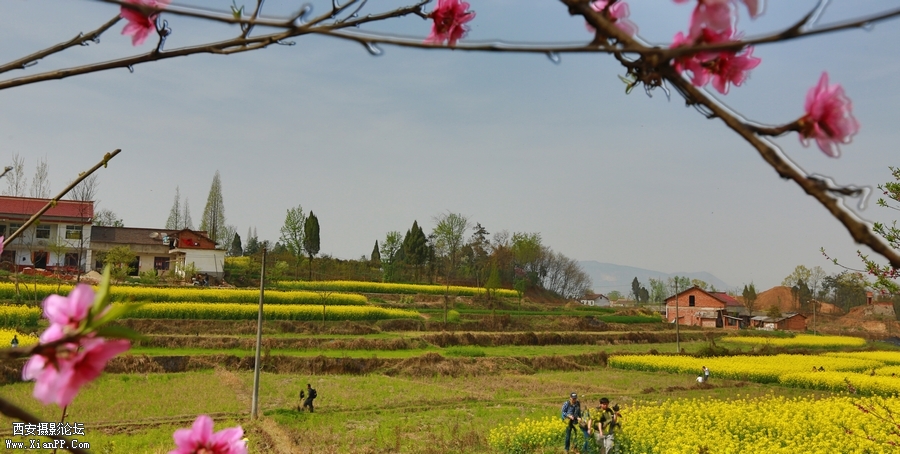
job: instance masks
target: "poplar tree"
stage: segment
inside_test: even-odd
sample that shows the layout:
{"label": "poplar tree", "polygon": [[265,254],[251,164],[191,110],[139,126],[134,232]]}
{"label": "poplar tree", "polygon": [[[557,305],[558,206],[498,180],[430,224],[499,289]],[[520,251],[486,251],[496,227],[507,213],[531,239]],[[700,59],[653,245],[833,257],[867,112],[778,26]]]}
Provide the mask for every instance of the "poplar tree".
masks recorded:
{"label": "poplar tree", "polygon": [[164,228],[171,230],[180,230],[184,224],[184,221],[182,215],[182,210],[180,200],[180,188],[176,185],[176,190],[175,197]]}
{"label": "poplar tree", "polygon": [[299,280],[300,266],[303,255],[304,235],[306,219],[302,206],[298,205],[297,207],[288,209],[286,215],[284,223],[280,230],[281,235],[280,238],[282,243],[295,258],[297,267],[296,276]]}
{"label": "poplar tree", "polygon": [[218,243],[219,239],[225,237],[225,221],[224,206],[221,187],[220,174],[216,171],[212,183],[204,210],[200,225],[199,230],[206,231],[210,239],[214,242]]}

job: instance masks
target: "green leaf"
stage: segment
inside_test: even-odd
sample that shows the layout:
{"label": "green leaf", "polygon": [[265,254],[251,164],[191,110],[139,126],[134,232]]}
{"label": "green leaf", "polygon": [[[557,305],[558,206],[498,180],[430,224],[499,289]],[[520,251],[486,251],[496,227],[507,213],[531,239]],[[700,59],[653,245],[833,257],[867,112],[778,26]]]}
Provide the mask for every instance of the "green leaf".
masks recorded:
{"label": "green leaf", "polygon": [[91,311],[91,317],[101,313],[106,306],[108,306],[109,292],[111,273],[111,266],[107,264],[104,268],[102,277]]}
{"label": "green leaf", "polygon": [[236,2],[233,1],[233,5],[231,7],[232,13],[235,20],[240,20],[243,14],[244,9],[244,5],[243,5],[239,8],[237,7]]}

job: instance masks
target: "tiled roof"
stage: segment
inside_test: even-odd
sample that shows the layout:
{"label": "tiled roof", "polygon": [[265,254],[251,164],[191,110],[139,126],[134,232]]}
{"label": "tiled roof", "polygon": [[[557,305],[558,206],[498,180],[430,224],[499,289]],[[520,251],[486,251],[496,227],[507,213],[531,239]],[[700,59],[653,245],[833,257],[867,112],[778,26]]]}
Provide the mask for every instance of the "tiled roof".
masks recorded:
{"label": "tiled roof", "polygon": [[128,244],[161,245],[163,236],[171,234],[178,231],[174,230],[139,228],[109,227],[95,226],[91,228],[91,242],[98,242]]}
{"label": "tiled roof", "polygon": [[726,293],[724,292],[709,292],[710,295],[726,304],[726,306],[731,306],[744,307],[741,303]]}
{"label": "tiled roof", "polygon": [[[15,219],[19,219],[26,220],[39,211],[49,202],[49,199],[18,197],[0,196],[0,218]],[[73,220],[89,220],[93,218],[93,201],[88,201],[84,202],[68,200],[60,200],[43,215],[41,219],[50,220],[60,220],[64,219]]]}

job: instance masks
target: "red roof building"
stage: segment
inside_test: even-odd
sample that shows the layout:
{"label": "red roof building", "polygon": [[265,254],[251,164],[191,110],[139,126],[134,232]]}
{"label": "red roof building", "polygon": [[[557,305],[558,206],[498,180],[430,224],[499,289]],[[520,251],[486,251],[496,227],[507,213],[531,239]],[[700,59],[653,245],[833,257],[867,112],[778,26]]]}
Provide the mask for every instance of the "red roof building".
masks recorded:
{"label": "red roof building", "polygon": [[[90,263],[90,231],[94,213],[94,201],[59,200],[40,217],[39,221],[21,233],[9,244],[5,247],[0,259],[0,266],[7,269],[37,268],[42,269],[64,268],[68,271],[73,271],[80,267],[84,269],[86,263]],[[7,237],[17,231],[24,223],[48,204],[50,199],[0,196],[0,235]]]}

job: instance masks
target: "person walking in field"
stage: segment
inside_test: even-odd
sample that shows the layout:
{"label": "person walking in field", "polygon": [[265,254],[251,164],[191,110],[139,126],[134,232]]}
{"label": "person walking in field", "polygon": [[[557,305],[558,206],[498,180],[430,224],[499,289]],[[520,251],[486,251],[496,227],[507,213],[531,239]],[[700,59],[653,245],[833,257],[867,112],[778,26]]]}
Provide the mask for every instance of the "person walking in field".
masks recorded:
{"label": "person walking in field", "polygon": [[19,340],[17,339],[17,335],[14,334],[14,335],[11,341],[11,348],[17,348],[19,345]]}
{"label": "person walking in field", "polygon": [[313,400],[317,397],[317,393],[315,389],[311,387],[311,384],[307,383],[307,388],[305,394],[303,389],[302,391],[301,389],[300,396],[301,399],[305,399],[302,404],[301,411],[305,410],[308,406],[310,413],[314,413],[314,409]]}
{"label": "person walking in field", "polygon": [[614,443],[614,431],[618,424],[620,416],[617,405],[612,408],[609,407],[610,400],[605,397],[600,399],[600,405],[593,413],[593,417],[591,423],[597,445],[600,447],[600,454],[609,454],[613,451]]}
{"label": "person walking in field", "polygon": [[584,437],[584,444],[581,452],[585,453],[589,452],[589,447],[588,420],[582,418],[581,404],[576,393],[572,392],[568,400],[563,404],[561,414],[563,421],[566,422],[565,443],[565,450],[568,452],[570,448],[572,435],[578,427],[582,432]]}
{"label": "person walking in field", "polygon": [[708,382],[710,375],[710,371],[705,365],[703,366],[702,367],[702,375],[703,379],[702,382],[704,383]]}

